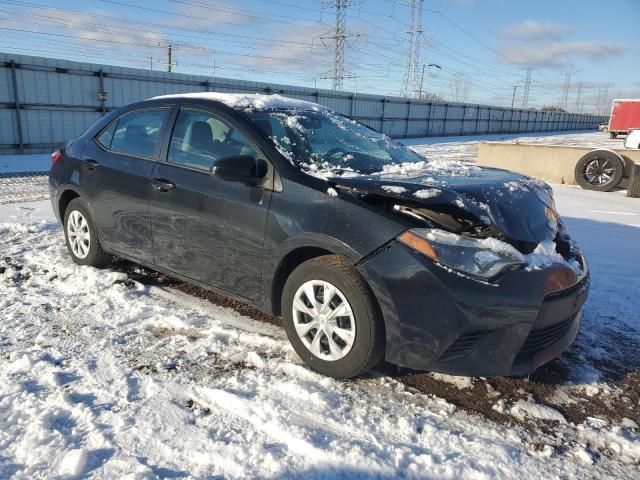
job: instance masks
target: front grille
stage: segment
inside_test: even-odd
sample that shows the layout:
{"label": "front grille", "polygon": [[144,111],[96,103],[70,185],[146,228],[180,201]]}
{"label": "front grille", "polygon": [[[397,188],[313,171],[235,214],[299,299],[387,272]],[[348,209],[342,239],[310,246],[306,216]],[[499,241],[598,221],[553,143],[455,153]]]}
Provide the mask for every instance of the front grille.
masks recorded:
{"label": "front grille", "polygon": [[450,346],[441,356],[439,360],[442,361],[454,360],[465,356],[472,352],[488,332],[489,331],[484,330],[474,331],[463,335],[453,342]]}
{"label": "front grille", "polygon": [[572,323],[575,319],[577,314],[573,314],[570,318],[551,326],[536,330],[532,330],[529,334],[516,358],[516,362],[528,358],[550,346],[564,336],[568,332],[571,327]]}

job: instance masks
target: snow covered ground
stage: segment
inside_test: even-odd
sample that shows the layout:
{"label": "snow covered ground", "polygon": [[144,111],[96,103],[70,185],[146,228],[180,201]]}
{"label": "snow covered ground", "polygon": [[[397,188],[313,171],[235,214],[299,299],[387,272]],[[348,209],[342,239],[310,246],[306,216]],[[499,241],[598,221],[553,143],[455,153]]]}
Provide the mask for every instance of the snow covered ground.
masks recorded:
{"label": "snow covered ground", "polygon": [[29,201],[33,201],[48,198],[49,194],[47,177],[51,162],[50,154],[35,154],[31,155],[0,155],[0,204]]}
{"label": "snow covered ground", "polygon": [[479,142],[486,141],[500,141],[518,143],[530,143],[552,145],[564,145],[583,146],[597,148],[624,148],[624,139],[610,139],[607,132],[573,132],[569,133],[557,132],[540,132],[528,134],[499,134],[464,137],[440,137],[424,138],[401,140],[404,144],[411,147],[419,153],[431,158],[443,156],[450,160],[470,161],[475,162]]}
{"label": "snow covered ground", "polygon": [[640,469],[640,278],[637,259],[640,242],[640,201],[617,193],[591,192],[568,186],[555,186],[556,203],[576,240],[583,246],[591,267],[592,287],[578,339],[566,354],[527,379],[486,379],[382,370],[355,381],[336,381],[313,373],[298,360],[279,326],[255,320],[232,309],[183,293],[168,279],[119,264],[104,270],[75,266],[68,257],[62,233],[46,201],[11,203],[0,207],[0,478],[84,477],[103,478],[284,478],[303,475],[313,478],[591,478],[596,477],[639,478]]}

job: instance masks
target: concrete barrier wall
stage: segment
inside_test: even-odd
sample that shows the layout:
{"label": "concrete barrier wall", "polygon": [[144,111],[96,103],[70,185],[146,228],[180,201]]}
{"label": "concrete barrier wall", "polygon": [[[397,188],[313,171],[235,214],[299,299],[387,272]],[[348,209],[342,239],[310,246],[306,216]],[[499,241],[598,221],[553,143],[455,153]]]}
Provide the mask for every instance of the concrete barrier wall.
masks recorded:
{"label": "concrete barrier wall", "polygon": [[[506,143],[502,142],[483,142],[479,145],[477,161],[478,165],[506,169],[538,178],[551,183],[576,185],[574,169],[576,164],[582,156],[595,149],[590,147]],[[640,150],[615,149],[616,152],[630,160],[640,164]],[[625,176],[630,175],[628,170]]]}

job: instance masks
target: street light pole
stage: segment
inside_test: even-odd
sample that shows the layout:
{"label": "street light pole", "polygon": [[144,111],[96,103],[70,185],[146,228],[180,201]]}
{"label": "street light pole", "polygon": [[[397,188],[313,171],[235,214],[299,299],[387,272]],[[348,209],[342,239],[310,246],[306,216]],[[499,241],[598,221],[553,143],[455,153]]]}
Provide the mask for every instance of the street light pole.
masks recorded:
{"label": "street light pole", "polygon": [[[421,73],[421,77],[418,98],[422,98],[423,87],[425,71],[425,64],[423,64]],[[439,69],[441,69],[442,68],[438,65],[433,63],[431,64],[426,65],[426,67],[435,67]]]}

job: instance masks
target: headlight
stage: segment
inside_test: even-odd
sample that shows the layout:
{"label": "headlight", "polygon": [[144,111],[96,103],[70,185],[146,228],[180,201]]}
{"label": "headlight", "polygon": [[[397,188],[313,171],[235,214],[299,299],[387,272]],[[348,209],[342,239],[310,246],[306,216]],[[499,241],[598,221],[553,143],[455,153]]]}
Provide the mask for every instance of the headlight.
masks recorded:
{"label": "headlight", "polygon": [[522,254],[509,244],[493,238],[481,239],[468,238],[438,229],[413,229],[405,232],[398,237],[401,242],[437,262],[466,273],[485,278],[491,278],[508,268],[523,265],[525,260]]}

